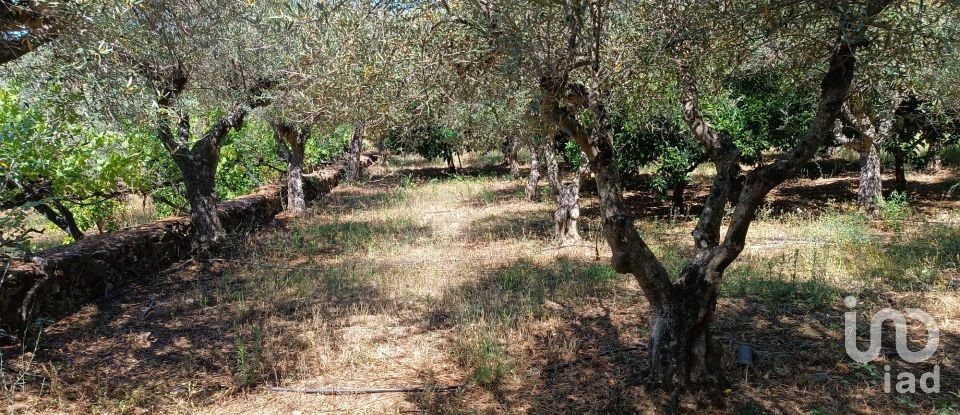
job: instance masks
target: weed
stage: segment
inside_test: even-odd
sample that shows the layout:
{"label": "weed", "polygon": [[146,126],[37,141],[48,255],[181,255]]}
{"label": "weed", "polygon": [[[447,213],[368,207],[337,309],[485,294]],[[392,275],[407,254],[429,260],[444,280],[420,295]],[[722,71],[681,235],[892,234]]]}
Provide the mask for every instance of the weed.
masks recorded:
{"label": "weed", "polygon": [[258,380],[262,359],[263,329],[259,326],[254,326],[252,332],[252,338],[248,340],[243,337],[238,337],[235,343],[235,363],[234,378],[238,387],[242,388],[253,386]]}
{"label": "weed", "polygon": [[592,284],[605,284],[618,279],[620,274],[613,270],[609,265],[591,264],[584,269],[581,274],[583,280]]}
{"label": "weed", "polygon": [[727,296],[734,297],[749,297],[772,303],[789,303],[801,308],[812,309],[821,307],[832,302],[839,295],[838,289],[816,275],[812,275],[808,278],[798,278],[796,272],[786,275],[781,271],[795,266],[796,261],[785,257],[771,259],[767,258],[736,264],[726,272],[726,281],[722,287],[722,293]]}
{"label": "weed", "polygon": [[858,212],[846,212],[830,211],[820,216],[817,231],[815,236],[820,236],[827,240],[832,240],[841,244],[860,244],[868,242],[872,240],[869,230],[869,223],[867,217]]}
{"label": "weed", "polygon": [[870,363],[857,363],[855,367],[861,375],[870,385],[875,386],[879,385],[882,379],[882,374],[880,369],[876,366]]}
{"label": "weed", "polygon": [[496,203],[496,194],[489,189],[483,188],[478,193],[478,198],[480,202],[484,205],[490,205]]}
{"label": "weed", "polygon": [[894,191],[885,199],[882,198],[878,200],[878,206],[880,218],[891,225],[894,230],[898,233],[902,232],[903,228],[903,222],[909,217],[911,212],[908,200],[906,194],[902,192]]}
{"label": "weed", "polygon": [[460,364],[470,369],[470,380],[474,383],[482,386],[491,387],[500,384],[511,371],[511,361],[505,349],[498,341],[488,334],[483,334],[471,342],[460,345]]}

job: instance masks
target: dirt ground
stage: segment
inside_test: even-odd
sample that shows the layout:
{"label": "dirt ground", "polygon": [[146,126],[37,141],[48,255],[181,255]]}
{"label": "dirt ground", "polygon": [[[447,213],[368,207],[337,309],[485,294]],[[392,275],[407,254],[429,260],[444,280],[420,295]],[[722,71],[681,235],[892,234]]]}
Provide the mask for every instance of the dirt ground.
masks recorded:
{"label": "dirt ground", "polygon": [[[467,170],[453,177],[431,166],[376,167],[362,183],[339,187],[304,218],[287,217],[257,234],[239,237],[211,263],[184,262],[159,275],[147,277],[46,327],[23,343],[2,348],[5,409],[12,414],[102,413],[107,414],[190,413],[228,414],[401,413],[578,414],[661,413],[669,395],[644,388],[642,377],[646,365],[647,305],[634,279],[612,272],[596,216],[596,198],[587,191],[582,199],[581,243],[561,248],[552,241],[551,203],[524,201],[522,181],[508,179],[500,169]],[[856,198],[856,177],[850,173],[791,181],[775,190],[748,238],[749,248],[729,271],[714,330],[725,349],[723,368],[730,384],[721,397],[683,397],[680,413],[753,414],[954,414],[960,409],[960,368],[954,356],[960,348],[960,199],[949,191],[960,179],[950,171],[933,175],[914,173],[909,178],[910,215],[877,222],[861,220],[850,210]],[[919,308],[935,316],[940,330],[939,351],[932,360],[911,365],[895,357],[892,330],[886,330],[880,361],[858,365],[844,353],[844,300],[846,295],[857,296],[861,341],[872,310]],[[626,196],[642,232],[670,269],[679,269],[689,245],[690,216],[674,215],[639,179]],[[892,375],[940,370],[940,394],[884,393],[885,365]],[[301,388],[426,387],[422,392],[331,396],[271,391],[270,386]],[[741,344],[755,351],[755,365],[739,366],[732,353]],[[698,181],[687,190],[691,206],[706,194],[707,185]],[[911,326],[911,349],[923,347],[921,327]],[[441,386],[457,386],[453,391],[429,391]]]}

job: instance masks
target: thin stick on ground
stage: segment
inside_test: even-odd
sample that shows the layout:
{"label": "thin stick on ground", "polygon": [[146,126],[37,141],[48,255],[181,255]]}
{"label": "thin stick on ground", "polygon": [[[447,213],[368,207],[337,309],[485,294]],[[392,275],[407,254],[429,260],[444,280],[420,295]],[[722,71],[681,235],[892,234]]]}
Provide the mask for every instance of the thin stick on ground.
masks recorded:
{"label": "thin stick on ground", "polygon": [[384,393],[406,393],[454,391],[461,388],[465,385],[437,385],[435,386],[405,387],[366,388],[299,388],[277,387],[269,387],[269,390],[275,392],[287,392],[308,394],[329,395],[375,394]]}

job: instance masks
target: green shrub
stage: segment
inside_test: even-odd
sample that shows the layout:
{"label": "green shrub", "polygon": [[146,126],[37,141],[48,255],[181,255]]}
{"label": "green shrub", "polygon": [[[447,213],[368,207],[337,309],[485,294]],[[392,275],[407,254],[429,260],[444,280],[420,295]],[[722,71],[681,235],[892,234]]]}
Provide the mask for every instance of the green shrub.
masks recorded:
{"label": "green shrub", "polygon": [[898,232],[902,231],[903,227],[903,223],[909,216],[911,211],[906,194],[902,192],[894,191],[885,199],[881,199],[878,204],[879,211],[881,219],[890,223],[893,228]]}

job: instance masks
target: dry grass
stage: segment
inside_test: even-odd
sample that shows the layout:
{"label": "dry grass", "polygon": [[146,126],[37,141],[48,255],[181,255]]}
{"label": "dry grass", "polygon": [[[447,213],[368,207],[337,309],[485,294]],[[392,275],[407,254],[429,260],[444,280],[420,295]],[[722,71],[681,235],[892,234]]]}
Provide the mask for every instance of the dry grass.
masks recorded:
{"label": "dry grass", "polygon": [[[645,391],[640,382],[646,356],[646,305],[634,280],[607,267],[608,250],[598,239],[595,198],[584,197],[583,244],[561,248],[552,245],[551,204],[524,202],[521,184],[490,170],[471,170],[469,175],[447,177],[438,166],[403,159],[388,169],[380,167],[366,183],[340,187],[307,217],[286,219],[275,228],[237,242],[230,255],[208,267],[193,265],[130,287],[123,296],[87,308],[46,328],[37,355],[43,381],[26,380],[11,395],[10,413],[507,413],[656,413],[664,397]],[[917,209],[910,221],[933,217],[944,224],[912,223],[897,233],[882,223],[870,223],[841,208],[777,210],[778,202],[790,203],[791,190],[811,183],[790,183],[751,230],[750,249],[729,271],[716,329],[728,350],[738,343],[752,344],[759,353],[758,366],[745,373],[726,355],[723,368],[733,381],[726,405],[703,413],[953,413],[958,407],[958,366],[950,357],[958,348],[960,298],[955,291],[960,261],[960,234],[955,211]],[[941,395],[886,395],[877,384],[884,363],[917,372],[931,365],[885,362],[859,367],[843,353],[842,297],[856,293],[864,309],[921,307],[939,319],[942,336],[938,360],[943,378]],[[638,225],[671,270],[682,266],[689,248],[690,219],[646,216]],[[454,393],[323,396],[271,393],[263,385],[354,387],[434,385],[465,385]],[[638,191],[632,201],[649,197]],[[639,213],[649,206],[635,203]]]}

